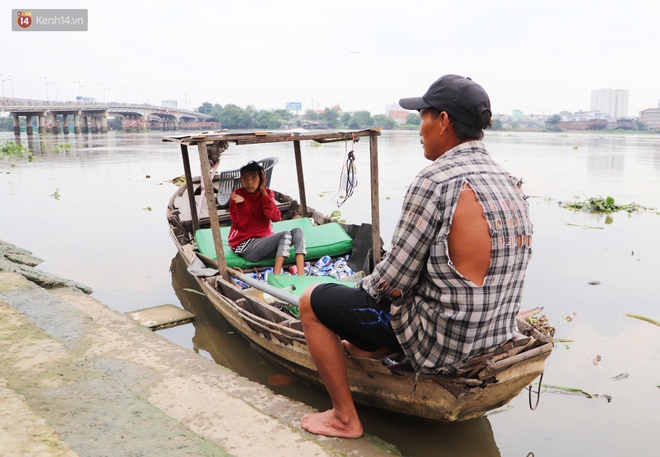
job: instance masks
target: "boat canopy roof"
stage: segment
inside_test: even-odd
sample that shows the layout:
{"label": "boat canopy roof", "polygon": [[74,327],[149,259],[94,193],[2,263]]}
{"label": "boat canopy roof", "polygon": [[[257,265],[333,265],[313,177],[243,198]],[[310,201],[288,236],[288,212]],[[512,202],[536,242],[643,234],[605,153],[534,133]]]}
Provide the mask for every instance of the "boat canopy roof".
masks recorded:
{"label": "boat canopy roof", "polygon": [[345,141],[367,136],[372,137],[381,135],[380,129],[373,128],[373,129],[342,131],[323,131],[311,132],[300,129],[281,131],[229,132],[213,132],[189,135],[173,136],[163,138],[163,141],[174,142],[185,144],[197,144],[203,142],[210,143],[208,142],[222,141],[233,142],[238,145],[249,144],[300,141],[315,141],[321,143],[340,141]]}

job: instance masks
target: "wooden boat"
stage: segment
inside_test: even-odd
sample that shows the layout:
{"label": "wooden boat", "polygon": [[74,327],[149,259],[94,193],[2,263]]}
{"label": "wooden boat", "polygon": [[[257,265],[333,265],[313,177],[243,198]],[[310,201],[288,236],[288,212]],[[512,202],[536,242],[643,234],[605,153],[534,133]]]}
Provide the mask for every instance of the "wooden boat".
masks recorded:
{"label": "wooden boat", "polygon": [[[323,276],[306,276],[268,275],[268,283],[252,277],[246,268],[237,266],[235,256],[225,243],[230,219],[224,204],[218,204],[218,193],[225,194],[227,185],[214,170],[223,152],[232,142],[236,145],[288,142],[293,143],[300,200],[275,192],[284,219],[277,224],[304,224],[308,250],[307,260],[313,262],[337,244],[345,243],[335,251],[335,255],[349,256],[357,276],[369,273],[384,253],[381,246],[378,199],[378,129],[360,131],[307,133],[295,132],[216,133],[163,138],[180,145],[185,173],[185,185],[181,185],[168,202],[167,215],[172,238],[190,271],[197,270],[195,278],[211,303],[235,329],[248,339],[254,348],[302,381],[320,388],[324,387],[308,351],[300,322],[295,313],[299,293],[308,283],[347,280]],[[453,376],[425,374],[417,376],[401,354],[391,354],[380,360],[347,356],[348,376],[355,402],[392,412],[440,421],[453,421],[470,419],[507,404],[544,371],[544,362],[552,350],[552,337],[544,334],[524,319],[517,319],[522,338],[469,359]],[[372,205],[371,223],[356,225],[341,224],[307,206],[302,161],[301,142],[357,141],[361,139],[369,140]],[[192,177],[189,156],[190,146],[197,146],[202,177]],[[322,232],[320,251],[309,245],[318,232]],[[252,266],[251,271],[262,273],[269,263]],[[208,207],[198,214],[201,199]],[[296,290],[290,290],[296,280]]]}

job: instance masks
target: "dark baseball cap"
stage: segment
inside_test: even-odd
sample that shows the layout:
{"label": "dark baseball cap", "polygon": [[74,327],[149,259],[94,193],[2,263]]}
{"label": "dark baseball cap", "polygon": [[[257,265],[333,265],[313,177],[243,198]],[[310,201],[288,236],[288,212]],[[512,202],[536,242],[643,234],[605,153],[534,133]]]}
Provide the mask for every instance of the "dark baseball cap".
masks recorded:
{"label": "dark baseball cap", "polygon": [[[449,74],[441,77],[434,82],[422,97],[404,98],[398,102],[401,107],[410,110],[419,110],[432,107],[447,112],[452,120],[456,120],[466,125],[483,129],[487,127],[492,114],[488,95],[482,87],[468,78],[457,75]],[[484,118],[484,113],[488,111],[488,117]]]}

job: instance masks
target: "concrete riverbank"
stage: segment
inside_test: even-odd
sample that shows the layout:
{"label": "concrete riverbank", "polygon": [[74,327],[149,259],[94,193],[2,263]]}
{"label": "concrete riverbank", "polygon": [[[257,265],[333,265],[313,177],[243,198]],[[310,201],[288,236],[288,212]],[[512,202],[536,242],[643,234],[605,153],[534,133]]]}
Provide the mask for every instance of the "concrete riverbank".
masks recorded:
{"label": "concrete riverbank", "polygon": [[383,456],[400,455],[396,448],[374,437],[366,436],[356,441],[318,437],[304,432],[299,425],[300,418],[312,408],[276,394],[263,386],[245,379],[189,350],[179,347],[92,298],[86,286],[41,272],[35,266],[41,262],[25,251],[0,240],[0,454],[10,456],[265,456]]}

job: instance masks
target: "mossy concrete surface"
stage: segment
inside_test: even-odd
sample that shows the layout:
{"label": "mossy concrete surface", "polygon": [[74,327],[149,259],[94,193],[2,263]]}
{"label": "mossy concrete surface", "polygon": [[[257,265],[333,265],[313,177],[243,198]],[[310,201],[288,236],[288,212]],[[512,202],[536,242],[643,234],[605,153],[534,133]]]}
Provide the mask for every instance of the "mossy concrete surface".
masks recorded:
{"label": "mossy concrete surface", "polygon": [[385,456],[400,455],[395,447],[369,435],[355,441],[321,437],[304,432],[299,425],[301,416],[313,410],[309,407],[279,395],[153,333],[125,315],[111,310],[88,295],[85,286],[49,275],[42,281],[38,270],[28,264],[30,253],[0,241],[0,441],[3,455],[48,456],[270,456]]}

